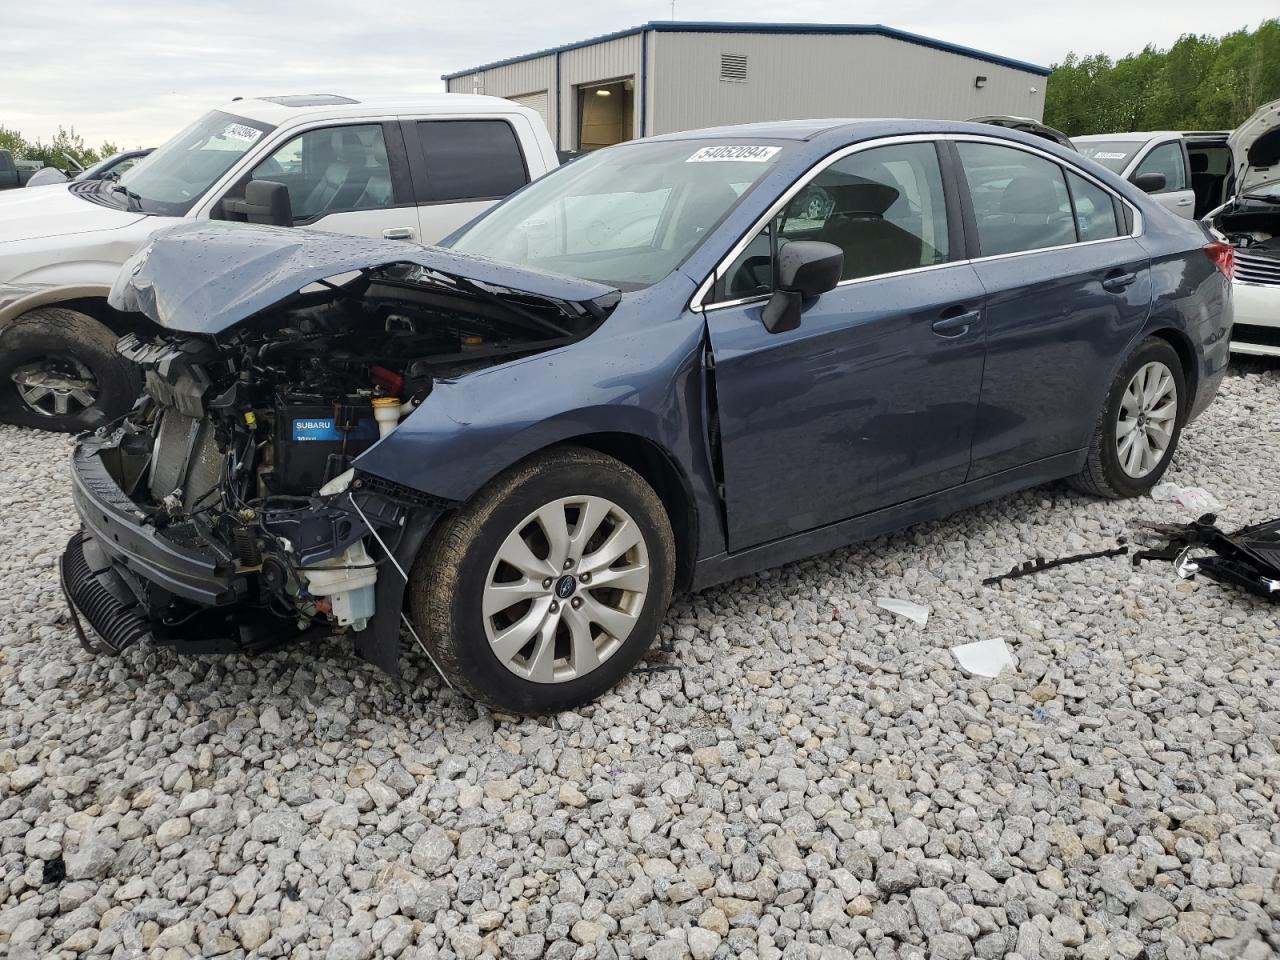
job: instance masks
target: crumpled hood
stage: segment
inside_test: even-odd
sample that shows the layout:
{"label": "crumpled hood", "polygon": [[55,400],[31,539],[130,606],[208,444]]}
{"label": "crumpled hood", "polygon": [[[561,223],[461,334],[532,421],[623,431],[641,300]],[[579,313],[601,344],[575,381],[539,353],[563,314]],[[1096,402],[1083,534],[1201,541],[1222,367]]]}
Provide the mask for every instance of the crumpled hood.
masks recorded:
{"label": "crumpled hood", "polygon": [[110,208],[72,194],[67,183],[61,183],[38,187],[27,187],[0,191],[0,244],[122,228],[142,218],[143,214]]}
{"label": "crumpled hood", "polygon": [[108,298],[114,308],[143,314],[164,328],[186,333],[217,334],[291,296],[313,282],[352,272],[408,263],[455,278],[463,278],[491,287],[579,305],[596,315],[603,315],[617,303],[619,292],[600,283],[536,271],[477,256],[403,242],[344,236],[298,229],[227,223],[190,223],[159,232],[124,264]]}
{"label": "crumpled hood", "polygon": [[1265,184],[1280,180],[1280,100],[1275,100],[1262,106],[1232,133],[1228,142],[1237,166],[1238,194],[1242,195]]}

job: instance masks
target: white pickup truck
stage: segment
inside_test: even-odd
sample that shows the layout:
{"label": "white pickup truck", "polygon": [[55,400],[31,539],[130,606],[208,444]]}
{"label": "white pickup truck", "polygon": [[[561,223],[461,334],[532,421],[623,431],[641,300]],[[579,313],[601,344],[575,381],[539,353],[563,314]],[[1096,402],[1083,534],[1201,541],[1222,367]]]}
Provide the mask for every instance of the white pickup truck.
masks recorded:
{"label": "white pickup truck", "polygon": [[302,227],[345,234],[435,243],[494,203],[557,165],[557,155],[542,121],[534,111],[500,98],[458,94],[436,94],[394,99],[357,99],[327,95],[238,99],[206,114],[116,180],[80,181],[0,193],[0,420],[53,430],[81,431],[127,411],[140,391],[139,373],[113,349],[118,335],[146,328],[145,318],[113,311],[105,300],[120,265],[153,234],[184,219],[217,219]]}

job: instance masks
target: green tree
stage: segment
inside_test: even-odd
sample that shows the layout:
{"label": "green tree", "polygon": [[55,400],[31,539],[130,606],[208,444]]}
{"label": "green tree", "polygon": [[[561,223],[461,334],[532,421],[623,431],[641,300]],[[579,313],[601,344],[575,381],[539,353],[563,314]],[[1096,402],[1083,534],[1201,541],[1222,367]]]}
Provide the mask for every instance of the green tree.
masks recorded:
{"label": "green tree", "polygon": [[1107,55],[1080,56],[1073,51],[1053,68],[1046,90],[1045,122],[1071,135],[1150,129],[1232,129],[1263,104],[1280,98],[1280,19],[1270,19],[1252,31],[1240,30],[1219,38],[1189,34],[1181,37],[1166,51],[1151,46],[1113,62]]}

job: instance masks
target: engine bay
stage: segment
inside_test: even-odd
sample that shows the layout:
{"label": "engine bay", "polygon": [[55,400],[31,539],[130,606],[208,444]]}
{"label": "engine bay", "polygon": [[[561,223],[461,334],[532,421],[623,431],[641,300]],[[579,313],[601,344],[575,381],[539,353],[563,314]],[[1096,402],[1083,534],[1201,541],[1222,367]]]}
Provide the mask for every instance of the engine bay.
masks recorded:
{"label": "engine bay", "polygon": [[[437,383],[572,342],[590,333],[607,314],[596,308],[488,287],[410,264],[364,271],[352,280],[314,283],[284,302],[219,334],[130,334],[119,340],[118,351],[143,369],[146,393],[98,451],[113,478],[152,528],[171,540],[214,550],[236,576],[241,600],[272,615],[295,621],[300,631],[320,624],[338,630],[365,630],[375,614],[375,586],[415,504],[413,491],[388,491],[353,471],[354,458],[391,433],[430,395]],[[199,614],[177,599],[155,596],[168,622],[185,623]]]}
{"label": "engine bay", "polygon": [[1237,250],[1243,250],[1251,254],[1280,260],[1280,205],[1268,202],[1251,200],[1246,197],[1235,200],[1214,217],[1213,224]]}

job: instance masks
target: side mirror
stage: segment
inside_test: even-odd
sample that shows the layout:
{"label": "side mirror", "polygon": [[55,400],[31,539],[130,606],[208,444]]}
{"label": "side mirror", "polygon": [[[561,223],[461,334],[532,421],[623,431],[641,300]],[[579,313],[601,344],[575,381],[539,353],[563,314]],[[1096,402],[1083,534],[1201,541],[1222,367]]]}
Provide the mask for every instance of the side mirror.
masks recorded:
{"label": "side mirror", "polygon": [[1144,173],[1133,177],[1131,181],[1134,185],[1144,192],[1149,194],[1158,192],[1164,189],[1167,181],[1165,175],[1160,173]]}
{"label": "side mirror", "polygon": [[766,305],[762,315],[762,321],[768,332],[777,333],[795,329],[800,325],[802,300],[815,297],[837,287],[843,272],[844,254],[842,249],[832,244],[820,241],[791,241],[780,247],[778,254],[778,279],[777,288]]}
{"label": "side mirror", "polygon": [[290,197],[287,185],[272,181],[252,180],[246,185],[244,199],[230,198],[223,200],[223,208],[225,212],[243,217],[245,222],[283,226],[293,226],[293,218]]}

